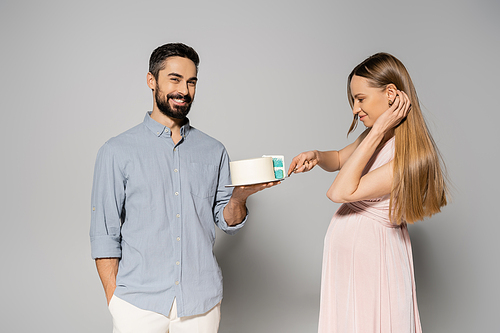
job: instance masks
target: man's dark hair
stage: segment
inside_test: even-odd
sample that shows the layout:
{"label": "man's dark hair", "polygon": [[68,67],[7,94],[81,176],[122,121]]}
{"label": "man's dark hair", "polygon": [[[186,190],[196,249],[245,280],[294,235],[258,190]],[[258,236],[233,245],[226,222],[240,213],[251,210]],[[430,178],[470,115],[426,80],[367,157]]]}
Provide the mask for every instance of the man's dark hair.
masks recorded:
{"label": "man's dark hair", "polygon": [[169,57],[177,56],[187,58],[191,60],[195,65],[198,71],[199,57],[196,51],[192,48],[182,43],[168,43],[157,48],[152,52],[149,63],[149,72],[155,77],[156,81],[158,78],[159,71],[165,68],[166,63],[165,60]]}

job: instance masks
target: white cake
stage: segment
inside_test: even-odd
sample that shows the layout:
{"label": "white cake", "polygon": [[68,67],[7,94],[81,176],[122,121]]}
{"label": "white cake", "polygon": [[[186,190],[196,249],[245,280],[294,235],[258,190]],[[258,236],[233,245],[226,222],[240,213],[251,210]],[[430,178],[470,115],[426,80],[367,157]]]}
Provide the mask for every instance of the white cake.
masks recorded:
{"label": "white cake", "polygon": [[260,158],[255,158],[230,162],[230,169],[232,185],[230,186],[237,186],[270,182],[278,180],[275,177],[273,162],[273,157],[262,157]]}

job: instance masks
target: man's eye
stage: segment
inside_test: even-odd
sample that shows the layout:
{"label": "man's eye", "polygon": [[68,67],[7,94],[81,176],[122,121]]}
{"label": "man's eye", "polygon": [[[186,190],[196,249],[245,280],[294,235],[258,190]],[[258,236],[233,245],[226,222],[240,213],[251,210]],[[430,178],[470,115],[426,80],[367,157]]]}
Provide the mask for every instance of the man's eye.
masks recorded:
{"label": "man's eye", "polygon": [[171,78],[171,81],[175,82],[179,82],[180,80],[177,78]]}
{"label": "man's eye", "polygon": [[188,81],[188,84],[191,86],[196,86],[196,82],[194,81]]}

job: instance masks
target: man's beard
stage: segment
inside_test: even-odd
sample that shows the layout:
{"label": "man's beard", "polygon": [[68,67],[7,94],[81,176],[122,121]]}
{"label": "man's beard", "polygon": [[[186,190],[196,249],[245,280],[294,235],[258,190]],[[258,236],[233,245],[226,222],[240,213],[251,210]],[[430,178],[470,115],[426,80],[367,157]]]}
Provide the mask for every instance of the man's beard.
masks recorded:
{"label": "man's beard", "polygon": [[[168,94],[166,99],[163,98],[158,86],[156,86],[155,93],[155,98],[156,104],[159,110],[165,115],[171,118],[178,119],[184,119],[189,112],[192,104],[191,101],[191,97],[188,95],[183,95],[176,93]],[[179,99],[184,100],[186,104],[182,106],[174,106],[173,108],[170,106],[169,99]]]}

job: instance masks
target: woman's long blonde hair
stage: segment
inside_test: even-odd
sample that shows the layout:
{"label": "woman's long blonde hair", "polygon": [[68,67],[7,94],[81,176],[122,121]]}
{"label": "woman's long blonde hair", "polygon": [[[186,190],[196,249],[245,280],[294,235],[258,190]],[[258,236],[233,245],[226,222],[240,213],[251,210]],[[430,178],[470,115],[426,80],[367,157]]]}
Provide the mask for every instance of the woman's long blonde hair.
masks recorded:
{"label": "woman's long blonde hair", "polygon": [[[349,102],[352,108],[354,103],[350,88],[351,79],[354,75],[366,78],[372,87],[384,89],[391,83],[395,85],[399,91],[403,91],[408,95],[411,102],[411,109],[407,116],[395,129],[394,176],[390,199],[390,219],[399,224],[404,222],[413,223],[440,212],[440,208],[447,204],[447,186],[442,169],[442,162],[439,152],[423,118],[416,91],[409,74],[404,65],[395,57],[386,53],[378,53],[370,57],[354,68],[348,78],[347,89]],[[352,132],[357,126],[357,116],[355,116],[348,133]]]}

